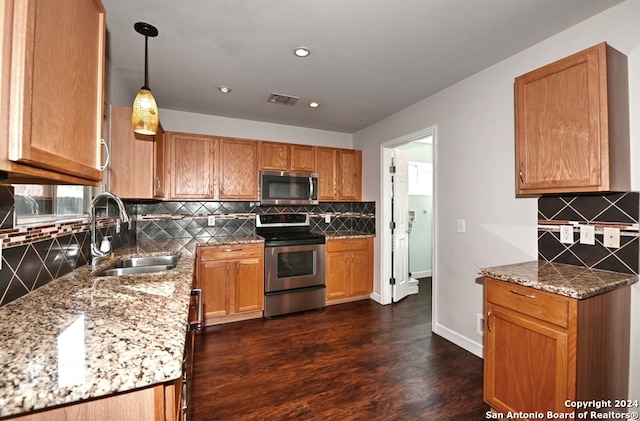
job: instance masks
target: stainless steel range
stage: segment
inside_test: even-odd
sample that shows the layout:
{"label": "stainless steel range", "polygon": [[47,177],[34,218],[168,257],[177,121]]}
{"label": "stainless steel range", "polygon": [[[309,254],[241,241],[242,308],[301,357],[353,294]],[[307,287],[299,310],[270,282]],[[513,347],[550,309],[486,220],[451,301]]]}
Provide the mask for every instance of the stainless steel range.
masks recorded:
{"label": "stainless steel range", "polygon": [[265,239],[265,290],[264,317],[269,317],[301,311],[325,307],[325,236],[310,232],[310,219],[308,214],[300,213],[285,213],[283,214],[272,214],[256,215],[256,233]]}

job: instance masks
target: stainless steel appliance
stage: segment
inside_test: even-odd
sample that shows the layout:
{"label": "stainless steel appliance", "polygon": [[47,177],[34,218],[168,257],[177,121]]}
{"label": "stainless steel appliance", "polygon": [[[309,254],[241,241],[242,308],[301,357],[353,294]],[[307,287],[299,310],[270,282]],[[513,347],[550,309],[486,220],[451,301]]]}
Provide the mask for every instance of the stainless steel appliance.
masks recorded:
{"label": "stainless steel appliance", "polygon": [[302,213],[285,213],[283,214],[272,214],[256,215],[256,232],[265,239],[265,288],[264,317],[268,317],[301,311],[325,307],[325,236],[310,232],[309,215]]}
{"label": "stainless steel appliance", "polygon": [[318,174],[314,173],[299,173],[272,171],[260,171],[260,201],[261,205],[308,205],[318,204]]}

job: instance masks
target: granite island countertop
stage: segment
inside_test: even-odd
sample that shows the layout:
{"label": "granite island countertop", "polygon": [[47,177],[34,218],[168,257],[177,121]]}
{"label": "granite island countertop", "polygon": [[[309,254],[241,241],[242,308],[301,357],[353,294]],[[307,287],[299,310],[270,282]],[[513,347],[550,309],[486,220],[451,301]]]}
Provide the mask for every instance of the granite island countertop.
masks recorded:
{"label": "granite island countertop", "polygon": [[530,261],[521,263],[479,269],[478,273],[484,276],[565,296],[578,299],[585,299],[591,297],[638,282],[638,275],[595,269],[565,264],[541,261]]}
{"label": "granite island countertop", "polygon": [[327,240],[338,239],[358,238],[362,238],[375,237],[375,234],[361,232],[357,231],[346,230],[344,231],[327,232],[323,233]]}
{"label": "granite island countertop", "polygon": [[[116,259],[101,264],[96,270],[86,265],[0,308],[0,417],[9,416],[151,386],[175,380],[181,376],[196,247],[203,245],[236,244],[264,241],[260,237],[250,236],[221,237],[205,242],[190,241],[185,243],[175,240],[145,241],[116,250]],[[117,261],[129,257],[180,253],[181,257],[176,267],[168,271],[125,276],[95,277],[95,273]]]}

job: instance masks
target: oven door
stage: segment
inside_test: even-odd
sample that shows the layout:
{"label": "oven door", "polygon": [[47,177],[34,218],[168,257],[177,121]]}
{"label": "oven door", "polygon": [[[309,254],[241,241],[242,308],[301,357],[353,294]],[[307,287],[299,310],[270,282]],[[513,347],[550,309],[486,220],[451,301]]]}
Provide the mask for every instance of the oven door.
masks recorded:
{"label": "oven door", "polygon": [[268,293],[315,286],[323,286],[325,283],[325,244],[311,244],[307,245],[299,245],[268,247],[265,248],[265,292]]}

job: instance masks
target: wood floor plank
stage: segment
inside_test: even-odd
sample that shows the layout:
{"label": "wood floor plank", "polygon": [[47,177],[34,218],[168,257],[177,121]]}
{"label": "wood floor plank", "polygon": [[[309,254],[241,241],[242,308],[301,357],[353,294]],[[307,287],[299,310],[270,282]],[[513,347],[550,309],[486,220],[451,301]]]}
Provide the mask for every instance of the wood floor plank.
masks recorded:
{"label": "wood floor plank", "polygon": [[431,332],[431,304],[430,283],[422,281],[420,285],[421,294],[409,296],[399,303],[383,306],[369,300],[330,306],[325,309],[277,317],[269,320],[254,320],[208,327],[196,337],[195,368],[190,416],[193,421],[226,420],[483,420],[488,407],[482,400],[482,360]]}

